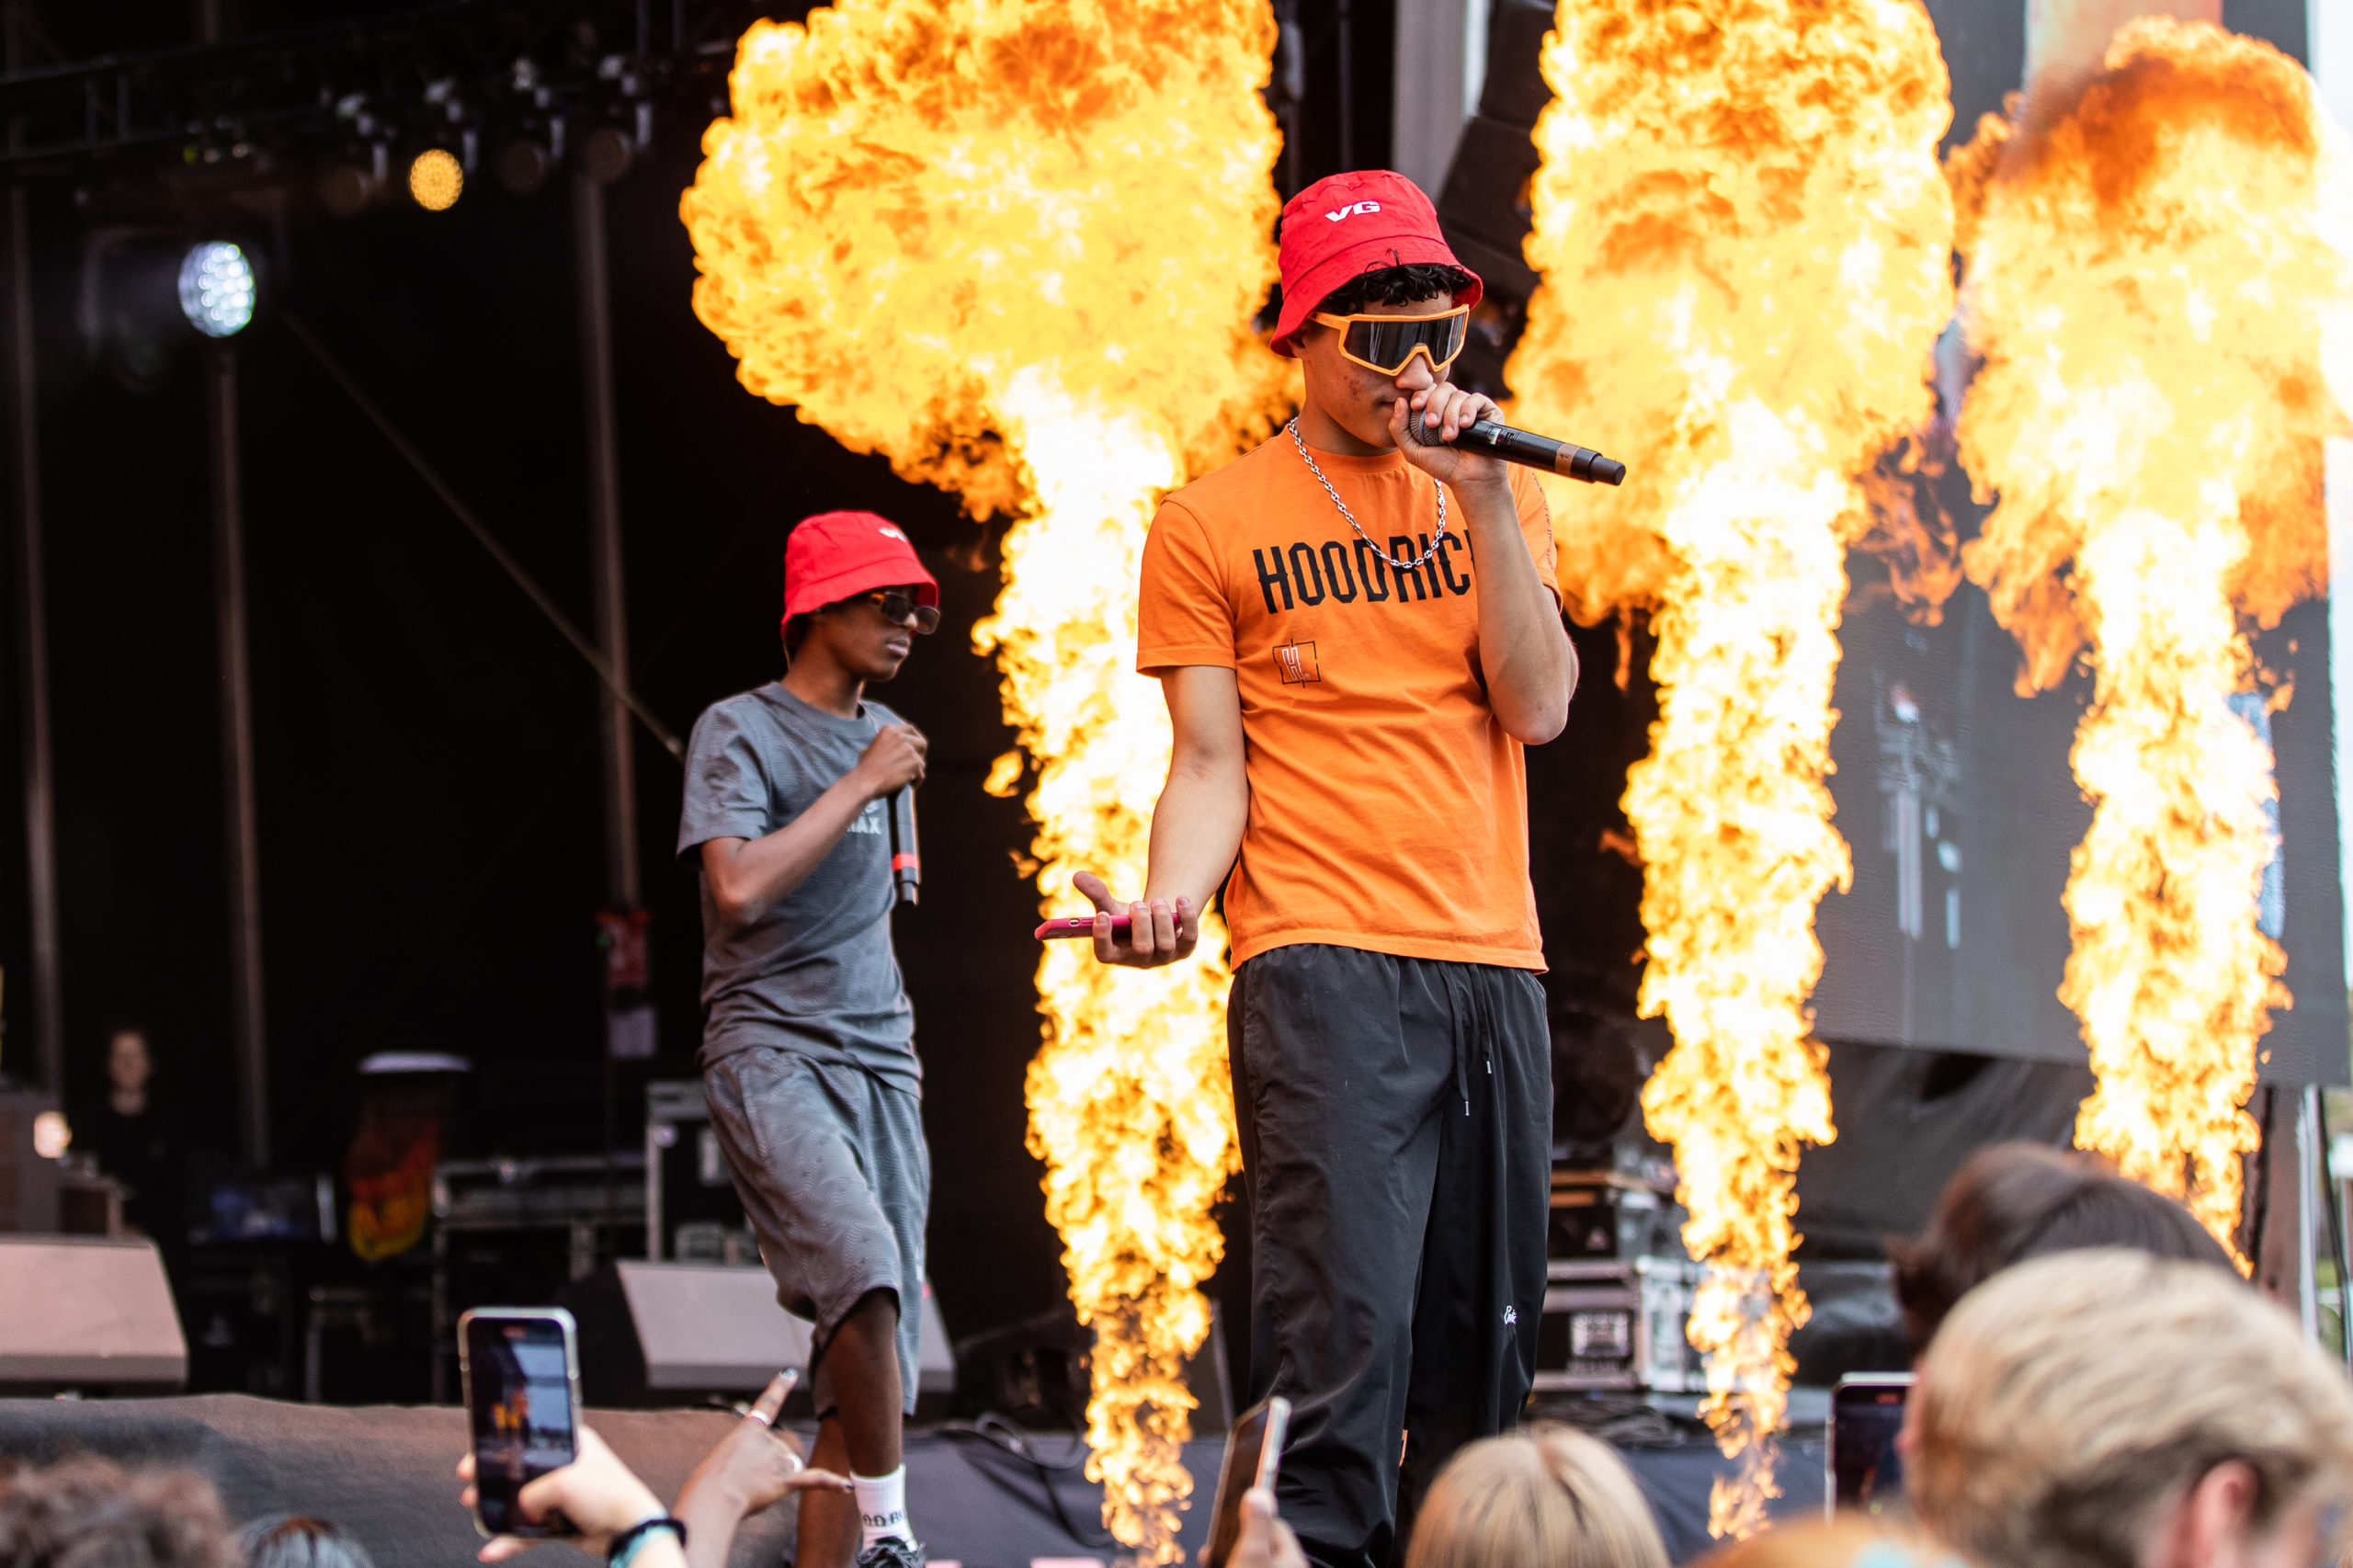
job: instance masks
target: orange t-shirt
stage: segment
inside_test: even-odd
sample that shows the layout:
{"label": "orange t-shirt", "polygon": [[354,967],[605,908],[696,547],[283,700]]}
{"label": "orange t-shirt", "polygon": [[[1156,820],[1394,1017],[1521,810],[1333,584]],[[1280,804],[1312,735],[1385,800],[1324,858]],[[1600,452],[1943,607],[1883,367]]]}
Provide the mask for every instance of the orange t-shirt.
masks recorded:
{"label": "orange t-shirt", "polygon": [[[1236,670],[1251,797],[1238,861],[1224,892],[1234,963],[1290,943],[1324,943],[1404,956],[1542,970],[1543,959],[1529,872],[1524,751],[1492,712],[1480,676],[1476,619],[1476,570],[1457,497],[1450,493],[1445,548],[1420,570],[1403,574],[1381,563],[1334,504],[1283,431],[1246,456],[1166,497],[1142,552],[1138,669],[1211,665]],[[1421,554],[1438,517],[1434,482],[1394,453],[1350,457],[1313,454],[1366,533],[1399,561]],[[1527,547],[1557,603],[1555,550],[1542,493],[1532,476],[1515,466],[1510,480]]]}

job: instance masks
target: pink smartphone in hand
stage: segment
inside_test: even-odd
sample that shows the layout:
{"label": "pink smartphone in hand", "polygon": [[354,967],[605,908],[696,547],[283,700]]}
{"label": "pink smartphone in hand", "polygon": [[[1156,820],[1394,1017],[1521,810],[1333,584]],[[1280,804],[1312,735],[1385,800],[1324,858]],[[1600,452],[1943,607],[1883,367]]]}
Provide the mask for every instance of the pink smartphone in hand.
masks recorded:
{"label": "pink smartphone in hand", "polygon": [[[1087,915],[1049,919],[1036,928],[1034,935],[1038,940],[1091,937],[1094,932],[1095,916]],[[1124,937],[1130,929],[1130,918],[1124,915],[1111,918],[1111,930],[1114,937]]]}

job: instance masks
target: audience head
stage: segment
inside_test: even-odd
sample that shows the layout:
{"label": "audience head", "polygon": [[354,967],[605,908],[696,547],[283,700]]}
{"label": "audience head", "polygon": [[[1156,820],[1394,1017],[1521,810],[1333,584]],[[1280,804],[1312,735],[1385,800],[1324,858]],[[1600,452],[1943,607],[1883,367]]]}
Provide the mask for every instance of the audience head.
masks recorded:
{"label": "audience head", "polygon": [[1949,1311],[1970,1290],[2003,1269],[2023,1260],[2086,1247],[2115,1247],[2236,1271],[2227,1253],[2183,1206],[2120,1175],[2097,1155],[2024,1142],[2009,1142],[1981,1149],[1946,1184],[1924,1233],[1915,1242],[1891,1244],[1896,1290],[1914,1358],[1922,1355]]}
{"label": "audience head", "polygon": [[113,1031],[108,1040],[108,1070],[109,1084],[113,1090],[127,1094],[136,1094],[147,1088],[153,1074],[152,1056],[144,1029],[137,1028],[122,1028]]}
{"label": "audience head", "polygon": [[362,1545],[329,1522],[298,1515],[280,1515],[250,1521],[236,1532],[244,1568],[373,1568],[372,1561]]}
{"label": "audience head", "polygon": [[1924,1358],[1907,1415],[1906,1488],[1922,1525],[1980,1568],[2304,1568],[2336,1559],[2344,1504],[2353,1494],[2353,1387],[2278,1309],[2224,1270],[2120,1249],[2095,1249],[2018,1264],[1971,1292],[1948,1317]]}
{"label": "audience head", "polygon": [[1607,1446],[1567,1426],[1540,1423],[1511,1434],[1473,1443],[1460,1450],[1435,1480],[1415,1523],[1404,1568],[1667,1568],[1666,1551],[1646,1503],[1624,1464]]}
{"label": "audience head", "polygon": [[0,1568],[238,1568],[238,1551],[216,1493],[201,1476],[185,1470],[128,1470],[102,1459],[82,1456],[40,1469],[19,1468],[0,1475]]}
{"label": "audience head", "polygon": [[1701,1558],[1695,1568],[1962,1568],[1958,1561],[1857,1512],[1842,1512],[1830,1520],[1784,1520],[1745,1540],[1728,1543]]}

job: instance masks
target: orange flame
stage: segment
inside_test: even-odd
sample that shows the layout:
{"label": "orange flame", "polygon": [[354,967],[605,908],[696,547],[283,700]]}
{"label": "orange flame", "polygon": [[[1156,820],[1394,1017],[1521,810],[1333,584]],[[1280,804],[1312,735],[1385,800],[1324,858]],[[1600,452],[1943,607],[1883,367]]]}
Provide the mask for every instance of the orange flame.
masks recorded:
{"label": "orange flame", "polygon": [[[706,132],[704,163],[681,208],[699,256],[696,312],[738,356],[743,384],[909,476],[956,491],[975,517],[1011,512],[1002,597],[975,641],[1000,659],[1004,707],[1035,769],[1029,801],[1040,894],[1061,894],[1078,868],[1137,890],[1170,738],[1157,687],[1131,671],[1139,553],[1157,496],[1267,432],[1289,381],[1247,328],[1273,277],[1275,125],[1260,100],[1275,30],[1265,0],[849,0],[795,25],[753,25],[731,76],[733,113]],[[1105,1483],[1105,1522],[1142,1561],[1174,1562],[1176,1512],[1191,1488],[1178,1452],[1192,1405],[1181,1371],[1210,1324],[1199,1286],[1222,1256],[1210,1210],[1237,1162],[1222,1037],[1222,933],[1205,921],[1202,961],[1143,974],[1102,969],[1077,943],[1050,946],[1037,971],[1045,1044],[1028,1073],[1030,1134],[1079,1314],[1096,1329],[1088,1475]],[[990,776],[998,793],[1019,786],[1022,756],[1008,753]]]}
{"label": "orange flame", "polygon": [[1959,421],[1961,456],[1983,494],[2002,497],[1962,561],[2025,649],[2020,694],[2058,685],[2081,656],[2096,670],[2095,695],[2071,756],[2095,819],[2073,858],[2065,899],[2075,942],[2060,995],[2080,1017],[2097,1087],[2078,1113],[2076,1142],[2114,1157],[2127,1175],[2185,1200],[2229,1245],[2241,1204],[2241,1154],[2257,1143],[2246,1104],[2270,1007],[2288,1006],[2280,948],[2256,925],[2259,883],[2276,848],[2269,750],[2231,700],[2255,685],[2243,617],[2270,627],[2296,599],[2325,591],[2328,560],[2321,489],[2323,438],[2345,428],[2353,288],[2344,158],[2303,71],[2269,47],[2208,25],[2147,17],[2118,32],[2102,70],[2031,131],[1990,115],[1953,162],[1969,270],[1962,312],[1971,347],[1984,358]]}
{"label": "orange flame", "polygon": [[1850,876],[1825,787],[1845,548],[1869,527],[1858,475],[1928,414],[1927,354],[1950,313],[1950,199],[1934,152],[1949,118],[1947,80],[1929,20],[1915,0],[1562,0],[1543,70],[1559,97],[1540,119],[1529,259],[1545,276],[1510,368],[1518,424],[1569,433],[1626,460],[1631,476],[1620,493],[1552,487],[1564,582],[1581,620],[1634,606],[1653,615],[1661,714],[1623,801],[1645,862],[1643,1014],[1666,1017],[1677,1041],[1643,1096],[1649,1127],[1676,1147],[1689,1248],[1711,1266],[1689,1329],[1707,1363],[1709,1419],[1741,1473],[1716,1487],[1711,1530],[1745,1536],[1763,1525],[1791,1362],[1785,1341],[1807,1312],[1790,1258],[1798,1150],[1833,1137],[1827,1084],[1806,1004],[1822,962],[1812,923],[1818,898]]}

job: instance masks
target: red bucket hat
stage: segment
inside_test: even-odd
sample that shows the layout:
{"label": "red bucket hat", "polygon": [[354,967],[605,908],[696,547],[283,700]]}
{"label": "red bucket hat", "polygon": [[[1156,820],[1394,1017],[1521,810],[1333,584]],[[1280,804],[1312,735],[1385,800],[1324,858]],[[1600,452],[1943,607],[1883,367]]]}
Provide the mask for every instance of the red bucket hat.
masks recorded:
{"label": "red bucket hat", "polygon": [[907,584],[915,585],[919,604],[938,606],[938,587],[899,528],[875,513],[860,511],[836,511],[810,516],[796,526],[787,540],[784,565],[784,620],[870,590]]}
{"label": "red bucket hat", "polygon": [[[1351,279],[1366,272],[1413,264],[1440,264],[1470,272],[1449,250],[1429,199],[1405,176],[1388,170],[1334,174],[1302,190],[1285,206],[1279,230],[1279,264],[1283,304],[1271,344],[1276,353],[1295,356],[1292,339],[1324,299]],[[1454,296],[1458,304],[1475,305],[1484,292],[1482,281],[1473,273],[1469,287]]]}

